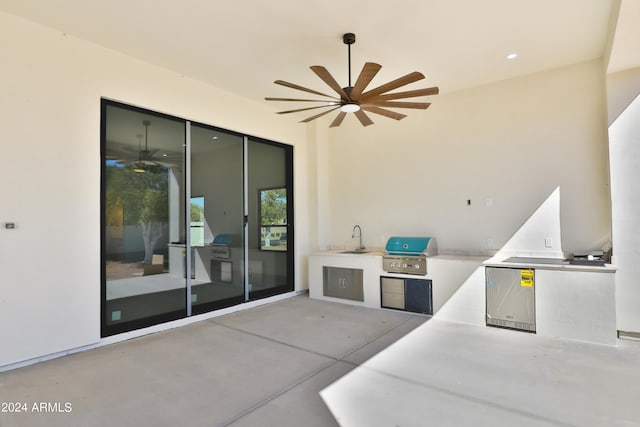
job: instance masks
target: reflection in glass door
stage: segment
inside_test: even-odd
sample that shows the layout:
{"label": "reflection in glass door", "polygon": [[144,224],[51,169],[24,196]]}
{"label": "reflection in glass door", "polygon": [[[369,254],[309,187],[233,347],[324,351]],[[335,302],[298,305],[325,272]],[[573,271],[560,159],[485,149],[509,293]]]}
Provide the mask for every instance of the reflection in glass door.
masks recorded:
{"label": "reflection in glass door", "polygon": [[179,120],[114,104],[103,103],[102,111],[103,153],[103,281],[103,336],[183,317],[186,309],[185,254],[185,218],[183,202],[185,191],[184,170],[185,123]]}
{"label": "reflection in glass door", "polygon": [[248,283],[249,299],[255,299],[293,290],[293,232],[292,151],[290,147],[250,138],[247,145],[247,156],[248,242]]}
{"label": "reflection in glass door", "polygon": [[108,336],[293,290],[293,151],[291,147],[200,124],[103,99],[101,113],[102,200],[102,263],[101,314],[102,336]]}
{"label": "reflection in glass door", "polygon": [[191,125],[191,172],[190,176],[191,194],[191,244],[195,267],[195,276],[191,283],[192,314],[196,314],[244,302],[244,226],[243,203],[243,137],[224,131],[199,125]]}

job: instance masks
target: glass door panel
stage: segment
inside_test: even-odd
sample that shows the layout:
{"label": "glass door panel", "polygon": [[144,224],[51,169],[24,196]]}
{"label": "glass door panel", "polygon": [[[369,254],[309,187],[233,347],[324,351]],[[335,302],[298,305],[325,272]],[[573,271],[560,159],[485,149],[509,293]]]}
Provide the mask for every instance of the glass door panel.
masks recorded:
{"label": "glass door panel", "polygon": [[293,228],[292,214],[293,210],[292,185],[292,148],[287,146],[250,139],[247,146],[248,169],[247,173],[248,185],[248,273],[249,299],[255,299],[293,290]]}
{"label": "glass door panel", "polygon": [[244,268],[243,159],[243,137],[213,128],[191,124],[191,172],[190,176],[191,190],[190,225],[192,252],[194,258],[195,274],[191,283],[192,314],[201,313],[244,302]]}
{"label": "glass door panel", "polygon": [[185,218],[184,207],[185,187],[184,170],[185,125],[183,121],[103,101],[103,214],[104,218],[103,241],[104,264],[103,305],[103,336],[134,329],[186,316],[185,245]]}
{"label": "glass door panel", "polygon": [[292,147],[231,132],[103,99],[101,106],[102,211],[101,333],[103,337],[141,328],[293,290],[293,151]]}

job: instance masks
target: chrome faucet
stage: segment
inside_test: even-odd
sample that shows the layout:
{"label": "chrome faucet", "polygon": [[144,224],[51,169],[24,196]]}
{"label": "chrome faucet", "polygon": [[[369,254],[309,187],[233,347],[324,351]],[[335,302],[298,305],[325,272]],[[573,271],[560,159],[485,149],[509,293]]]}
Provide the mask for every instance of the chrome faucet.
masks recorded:
{"label": "chrome faucet", "polygon": [[[362,244],[362,231],[360,226],[358,225],[353,226],[352,237],[353,238],[359,237],[359,245],[356,250],[364,250],[365,248]],[[358,230],[358,235],[356,235],[356,227]]]}

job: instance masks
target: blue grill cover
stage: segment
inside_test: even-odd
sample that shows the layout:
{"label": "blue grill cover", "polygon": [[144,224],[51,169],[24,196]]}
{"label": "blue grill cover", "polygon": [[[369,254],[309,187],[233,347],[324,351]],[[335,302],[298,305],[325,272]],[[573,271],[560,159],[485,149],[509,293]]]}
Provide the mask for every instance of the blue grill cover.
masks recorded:
{"label": "blue grill cover", "polygon": [[399,237],[390,237],[387,242],[385,249],[389,254],[397,255],[421,253],[425,251],[431,239],[430,237]]}
{"label": "blue grill cover", "polygon": [[217,245],[227,245],[225,246],[231,245],[231,244],[233,240],[233,236],[230,234],[220,234],[214,237],[212,244]]}

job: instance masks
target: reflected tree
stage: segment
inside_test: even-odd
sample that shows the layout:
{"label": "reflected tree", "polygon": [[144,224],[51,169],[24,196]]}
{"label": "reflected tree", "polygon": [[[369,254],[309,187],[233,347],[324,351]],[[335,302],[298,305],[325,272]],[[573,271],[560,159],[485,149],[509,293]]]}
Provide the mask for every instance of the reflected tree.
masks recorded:
{"label": "reflected tree", "polygon": [[281,225],[286,224],[287,212],[286,188],[281,188],[277,189],[260,190],[260,221],[261,225]]}
{"label": "reflected tree", "polygon": [[106,222],[108,226],[140,226],[144,247],[144,263],[150,263],[156,244],[166,231],[168,220],[168,174],[166,169],[162,167],[147,165],[144,173],[136,173],[133,166],[115,163],[107,164],[106,173]]}

